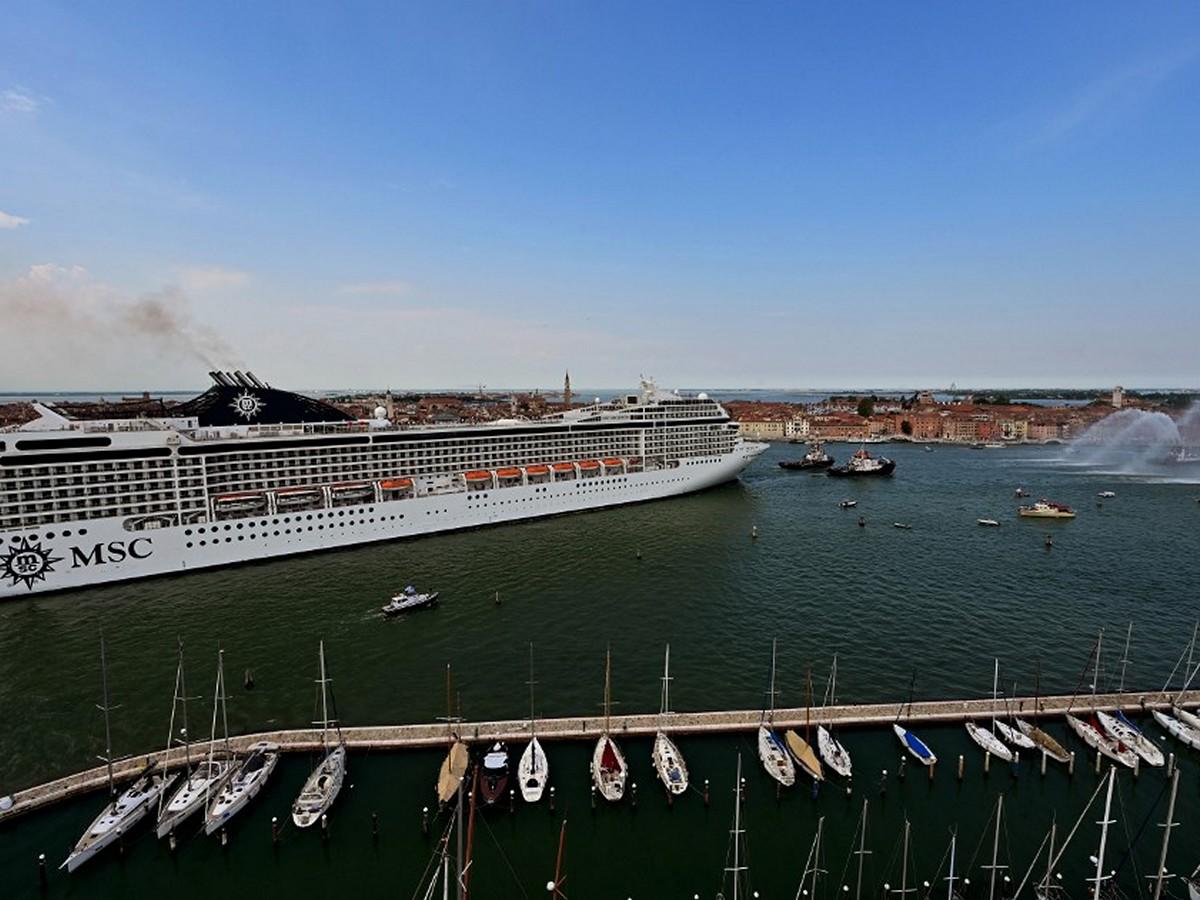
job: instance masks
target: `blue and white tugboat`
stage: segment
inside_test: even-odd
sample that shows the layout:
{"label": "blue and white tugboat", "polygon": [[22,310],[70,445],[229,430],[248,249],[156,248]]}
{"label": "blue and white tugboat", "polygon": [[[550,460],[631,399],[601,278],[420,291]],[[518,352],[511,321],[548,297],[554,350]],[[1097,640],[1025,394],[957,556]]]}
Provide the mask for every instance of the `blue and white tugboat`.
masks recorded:
{"label": "blue and white tugboat", "polygon": [[421,592],[416,590],[414,586],[408,585],[400,592],[395,595],[381,610],[385,616],[392,616],[436,605],[439,596],[439,592]]}
{"label": "blue and white tugboat", "polygon": [[829,476],[844,477],[887,476],[892,475],[895,469],[896,463],[885,457],[873,457],[864,447],[857,450],[844,466],[831,466],[826,471]]}

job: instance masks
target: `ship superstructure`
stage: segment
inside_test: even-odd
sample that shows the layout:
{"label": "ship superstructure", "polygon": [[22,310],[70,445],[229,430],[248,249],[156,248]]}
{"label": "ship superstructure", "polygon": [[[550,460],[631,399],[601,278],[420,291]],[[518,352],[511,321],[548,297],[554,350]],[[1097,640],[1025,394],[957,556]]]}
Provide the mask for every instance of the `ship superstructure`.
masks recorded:
{"label": "ship superstructure", "polygon": [[77,421],[39,405],[37,420],[0,433],[0,598],[369,542],[399,538],[672,496],[733,479],[765,446],[743,441],[722,405],[703,394],[687,396],[665,391],[644,380],[638,392],[538,419],[509,419],[486,423],[398,427],[384,417],[359,421],[324,402],[271,387],[251,374],[217,372],[208,391],[170,411],[170,417]]}

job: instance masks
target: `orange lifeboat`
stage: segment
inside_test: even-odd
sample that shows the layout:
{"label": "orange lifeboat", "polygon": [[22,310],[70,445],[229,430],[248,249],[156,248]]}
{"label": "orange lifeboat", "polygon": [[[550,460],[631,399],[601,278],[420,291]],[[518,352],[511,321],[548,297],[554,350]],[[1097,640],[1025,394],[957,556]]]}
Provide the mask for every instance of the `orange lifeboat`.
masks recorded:
{"label": "orange lifeboat", "polygon": [[492,473],[487,470],[476,470],[466,472],[464,476],[467,482],[477,482],[490,481],[492,477]]}
{"label": "orange lifeboat", "polygon": [[547,474],[549,471],[549,466],[539,464],[525,467],[526,474],[532,476],[538,476]]}
{"label": "orange lifeboat", "polygon": [[496,470],[496,475],[500,478],[504,479],[521,478],[521,469],[517,468],[504,468]]}
{"label": "orange lifeboat", "polygon": [[600,464],[598,460],[582,460],[578,463],[580,470],[591,470],[599,468]]}
{"label": "orange lifeboat", "polygon": [[565,473],[574,471],[574,464],[570,463],[555,463],[552,469],[556,472],[561,472]]}
{"label": "orange lifeboat", "polygon": [[410,489],[413,485],[411,478],[397,478],[395,479],[387,479],[380,482],[381,489],[386,491]]}
{"label": "orange lifeboat", "polygon": [[620,468],[624,462],[619,458],[607,458],[602,461],[604,466],[608,468]]}

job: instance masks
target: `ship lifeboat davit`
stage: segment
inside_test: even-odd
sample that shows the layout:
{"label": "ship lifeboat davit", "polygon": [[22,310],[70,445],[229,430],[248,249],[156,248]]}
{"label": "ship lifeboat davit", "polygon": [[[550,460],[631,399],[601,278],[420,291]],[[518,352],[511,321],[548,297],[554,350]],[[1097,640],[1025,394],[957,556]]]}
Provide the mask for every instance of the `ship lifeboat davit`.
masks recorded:
{"label": "ship lifeboat davit", "polygon": [[492,482],[492,473],[488,470],[473,470],[465,473],[464,478],[469,489],[477,490],[485,488],[490,486]]}
{"label": "ship lifeboat davit", "polygon": [[600,473],[600,461],[593,459],[579,461],[578,465],[580,472],[583,477],[592,477]]}

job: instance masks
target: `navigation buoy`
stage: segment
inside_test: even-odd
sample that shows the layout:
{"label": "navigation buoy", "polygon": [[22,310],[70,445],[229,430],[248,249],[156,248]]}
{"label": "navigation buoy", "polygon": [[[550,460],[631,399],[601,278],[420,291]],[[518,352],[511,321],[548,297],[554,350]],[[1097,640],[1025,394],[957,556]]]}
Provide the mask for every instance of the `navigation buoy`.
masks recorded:
{"label": "navigation buoy", "polygon": [[758,535],[757,525],[753,525],[751,532],[751,539],[757,539]]}

